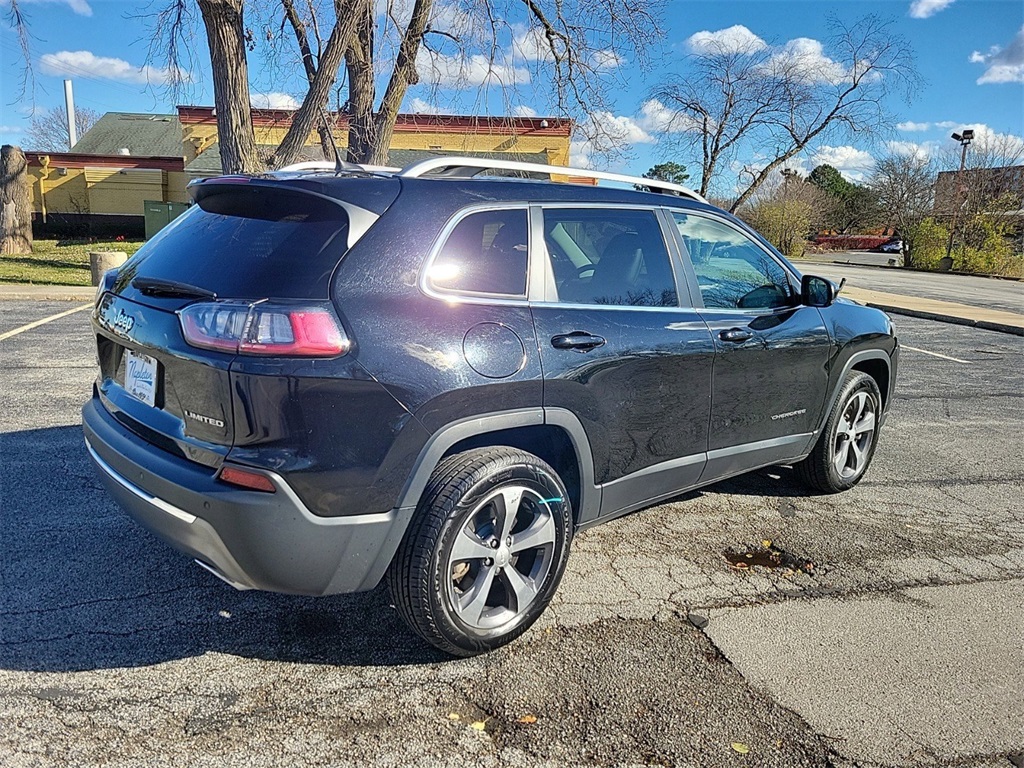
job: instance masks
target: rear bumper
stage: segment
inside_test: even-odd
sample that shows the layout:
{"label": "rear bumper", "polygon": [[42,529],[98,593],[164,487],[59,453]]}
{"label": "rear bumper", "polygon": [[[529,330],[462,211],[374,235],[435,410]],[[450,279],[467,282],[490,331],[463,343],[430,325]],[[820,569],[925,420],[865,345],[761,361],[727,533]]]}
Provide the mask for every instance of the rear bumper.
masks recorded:
{"label": "rear bumper", "polygon": [[278,491],[272,494],[238,489],[215,480],[210,469],[178,457],[148,443],[116,421],[95,398],[83,406],[83,427],[89,452],[105,488],[132,517],[179,550],[189,555],[235,587],[305,595],[319,595],[370,590],[379,583],[401,541],[414,509],[402,508],[383,513],[328,518],[312,514],[281,477],[268,472]]}

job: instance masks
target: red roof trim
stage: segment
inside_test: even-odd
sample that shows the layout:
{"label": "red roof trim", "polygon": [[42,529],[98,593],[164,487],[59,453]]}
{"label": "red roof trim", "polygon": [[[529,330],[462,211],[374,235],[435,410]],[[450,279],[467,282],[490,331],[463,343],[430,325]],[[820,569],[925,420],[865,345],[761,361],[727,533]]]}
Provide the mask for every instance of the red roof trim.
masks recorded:
{"label": "red roof trim", "polygon": [[58,167],[71,168],[100,167],[135,168],[158,169],[168,171],[184,171],[184,160],[180,157],[148,157],[117,155],[99,155],[79,153],[35,152],[26,152],[29,165],[38,167],[42,166],[41,158],[47,156],[51,159],[48,166],[52,169]]}
{"label": "red roof trim", "polygon": [[[399,114],[396,120],[395,132],[426,132],[468,134],[489,133],[503,135],[519,135],[526,134],[543,136],[569,137],[574,121],[556,117],[484,117],[457,115]],[[254,126],[262,127],[285,126],[290,125],[294,111],[274,109],[251,109]],[[199,106],[177,106],[178,116],[181,125],[216,124],[214,108]],[[333,113],[332,117],[340,129],[348,129],[348,117],[343,113]],[[542,127],[542,122],[546,122],[548,127]]]}

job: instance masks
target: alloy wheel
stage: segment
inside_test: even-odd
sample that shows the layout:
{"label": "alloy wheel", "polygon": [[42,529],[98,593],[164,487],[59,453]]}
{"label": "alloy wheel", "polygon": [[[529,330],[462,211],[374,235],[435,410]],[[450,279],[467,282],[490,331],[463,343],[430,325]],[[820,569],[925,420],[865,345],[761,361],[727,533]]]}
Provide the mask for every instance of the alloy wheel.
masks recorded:
{"label": "alloy wheel", "polygon": [[475,629],[493,629],[508,624],[524,612],[537,597],[553,565],[557,523],[548,505],[563,499],[546,499],[526,485],[512,484],[495,489],[476,505],[456,535],[449,552],[447,590],[451,606],[461,621]]}
{"label": "alloy wheel", "polygon": [[845,480],[858,476],[866,467],[876,427],[877,417],[877,403],[869,392],[861,390],[855,393],[848,402],[837,425],[833,451],[833,464],[837,473]]}

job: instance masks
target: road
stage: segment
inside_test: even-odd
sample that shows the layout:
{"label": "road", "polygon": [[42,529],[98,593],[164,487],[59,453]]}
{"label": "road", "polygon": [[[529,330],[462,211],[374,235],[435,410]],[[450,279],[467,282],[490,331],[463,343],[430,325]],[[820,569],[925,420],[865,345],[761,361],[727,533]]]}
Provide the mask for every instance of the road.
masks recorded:
{"label": "road", "polygon": [[849,285],[862,288],[997,309],[1024,314],[1024,282],[935,272],[920,272],[884,267],[874,267],[858,265],[843,265],[822,261],[801,260],[794,263],[803,273],[818,274],[836,281],[846,278]]}
{"label": "road", "polygon": [[[137,527],[106,497],[86,460],[77,411],[89,393],[96,365],[84,313],[75,313],[0,341],[3,557],[0,572],[0,764],[14,768],[61,766],[567,766],[906,765],[1009,766],[1008,756],[1024,752],[1021,607],[1024,560],[1024,338],[897,317],[904,349],[898,394],[868,477],[850,493],[808,497],[787,468],[760,471],[618,520],[578,536],[563,584],[548,614],[518,642],[486,657],[454,661],[438,655],[403,627],[383,592],[315,599],[235,592]],[[0,333],[70,308],[66,303],[0,302]],[[759,551],[766,539],[792,569],[732,568],[724,555]]]}

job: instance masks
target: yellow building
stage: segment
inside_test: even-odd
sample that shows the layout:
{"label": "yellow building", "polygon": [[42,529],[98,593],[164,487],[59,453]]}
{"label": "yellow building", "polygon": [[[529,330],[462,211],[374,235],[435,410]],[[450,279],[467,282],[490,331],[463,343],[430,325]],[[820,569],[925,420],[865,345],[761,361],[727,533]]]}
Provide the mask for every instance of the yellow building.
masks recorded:
{"label": "yellow building", "polygon": [[[215,110],[211,107],[179,106],[176,115],[154,115],[130,113],[107,113],[83,136],[70,153],[27,153],[32,181],[37,234],[141,234],[146,202],[187,204],[186,186],[192,179],[221,173]],[[567,165],[572,124],[568,119],[404,114],[398,116],[391,143],[389,164],[402,167],[425,158],[448,155],[498,157],[552,165]],[[289,127],[293,113],[289,110],[253,110],[252,115],[257,144],[269,154],[277,147]],[[343,113],[335,115],[335,140],[343,156],[347,144],[348,120]],[[323,160],[319,134],[312,132],[301,160]]]}

